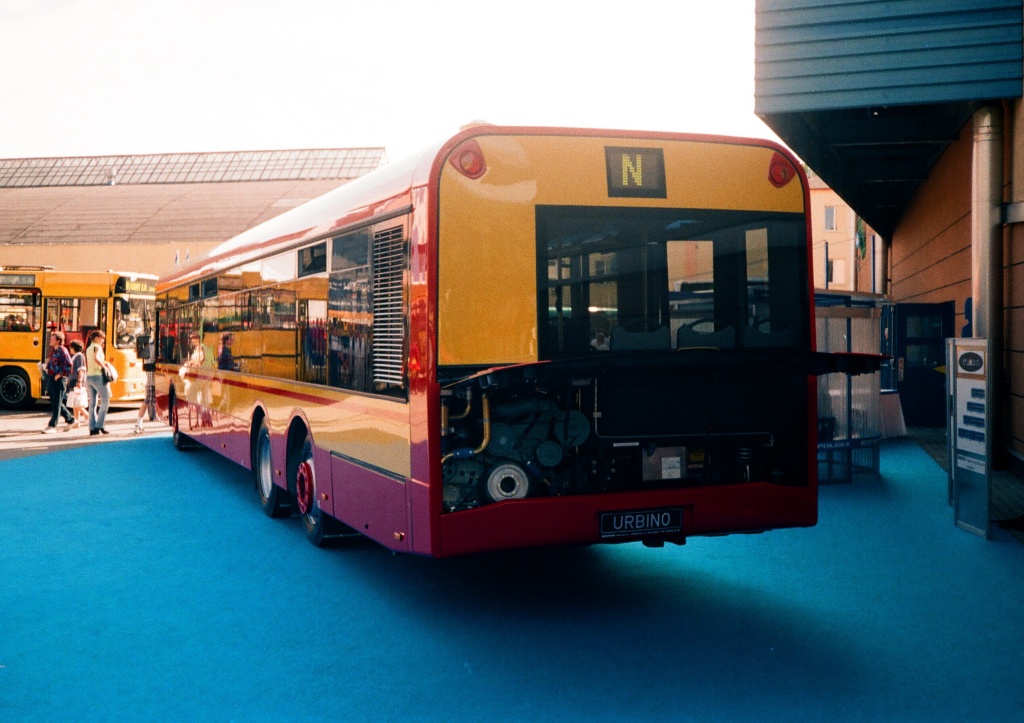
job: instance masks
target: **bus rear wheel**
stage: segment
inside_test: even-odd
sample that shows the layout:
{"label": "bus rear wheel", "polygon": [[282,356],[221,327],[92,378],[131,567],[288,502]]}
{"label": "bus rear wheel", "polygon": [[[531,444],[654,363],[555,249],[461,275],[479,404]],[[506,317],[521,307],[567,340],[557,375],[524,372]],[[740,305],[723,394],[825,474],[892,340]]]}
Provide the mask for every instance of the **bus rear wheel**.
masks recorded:
{"label": "bus rear wheel", "polygon": [[29,393],[31,389],[27,375],[20,368],[4,369],[0,374],[0,407],[11,409],[27,408],[34,401]]}
{"label": "bus rear wheel", "polygon": [[321,496],[318,486],[314,463],[313,447],[311,442],[307,436],[303,441],[297,460],[295,471],[296,504],[303,523],[307,539],[317,547],[322,547],[332,540],[361,537],[358,533],[322,510],[319,503]]}
{"label": "bus rear wheel", "polygon": [[307,437],[303,443],[299,456],[296,471],[296,503],[301,516],[307,539],[317,547],[322,547],[325,543],[326,531],[329,526],[329,518],[321,509],[317,499],[318,493],[317,488],[312,445]]}
{"label": "bus rear wheel", "polygon": [[286,516],[290,513],[290,506],[287,491],[274,484],[274,468],[269,430],[266,421],[261,421],[256,437],[253,461],[253,468],[256,486],[260,499],[261,508],[268,517],[275,518]]}

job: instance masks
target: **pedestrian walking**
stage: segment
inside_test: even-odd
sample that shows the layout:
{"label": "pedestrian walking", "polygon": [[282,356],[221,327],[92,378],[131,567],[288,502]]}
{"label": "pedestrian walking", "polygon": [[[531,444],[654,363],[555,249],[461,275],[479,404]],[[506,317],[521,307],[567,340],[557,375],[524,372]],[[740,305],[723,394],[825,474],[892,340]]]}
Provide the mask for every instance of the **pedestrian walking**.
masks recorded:
{"label": "pedestrian walking", "polygon": [[85,379],[86,362],[82,343],[77,340],[73,340],[68,343],[71,352],[72,370],[69,377],[66,404],[72,413],[74,420],[73,424],[65,428],[65,431],[76,428],[88,422],[87,405],[88,396]]}
{"label": "pedestrian walking", "polygon": [[68,379],[72,370],[72,361],[67,349],[63,344],[65,336],[61,331],[54,331],[49,336],[50,354],[45,368],[51,411],[51,415],[48,426],[41,431],[45,434],[55,432],[58,418],[62,417],[67,425],[65,429],[71,429],[74,418],[65,405],[66,390]]}
{"label": "pedestrian walking", "polygon": [[89,335],[89,345],[85,352],[86,360],[86,382],[89,396],[88,401],[90,435],[110,434],[104,427],[106,414],[109,407],[110,395],[110,389],[106,376],[106,362],[104,357],[103,348],[106,339],[105,333],[99,330],[94,330]]}
{"label": "pedestrian walking", "polygon": [[140,406],[137,419],[133,431],[137,434],[143,433],[143,423],[147,413],[152,420],[155,409],[155,346],[148,337],[145,344],[140,344],[137,348],[144,351],[144,357],[143,368],[146,373],[147,381],[145,398]]}

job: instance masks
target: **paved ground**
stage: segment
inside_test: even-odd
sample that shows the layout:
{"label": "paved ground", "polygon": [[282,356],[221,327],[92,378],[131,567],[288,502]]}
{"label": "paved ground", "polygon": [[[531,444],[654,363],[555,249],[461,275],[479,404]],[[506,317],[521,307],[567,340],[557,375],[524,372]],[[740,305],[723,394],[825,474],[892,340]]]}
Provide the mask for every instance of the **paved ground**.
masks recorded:
{"label": "paved ground", "polygon": [[[138,406],[122,407],[112,407],[107,415],[106,426],[110,435],[90,437],[87,427],[65,432],[59,431],[53,434],[42,434],[42,430],[47,426],[50,414],[48,402],[43,402],[28,411],[0,411],[0,460],[7,460],[77,447],[89,444],[111,443],[127,436],[134,437],[133,427],[138,413]],[[170,434],[169,427],[158,421],[147,421],[144,426],[146,436]],[[62,421],[57,430],[64,428]]]}
{"label": "paved ground", "polygon": [[299,519],[270,520],[263,514],[249,472],[211,452],[178,453],[167,438],[119,436],[115,446],[104,443],[0,462],[0,487],[7,493],[0,528],[0,719],[3,723],[216,721],[589,722],[784,721],[1021,723],[1024,706],[1024,548],[999,529],[988,543],[955,527],[946,502],[945,473],[907,437],[883,442],[879,477],[822,487],[818,526],[757,535],[693,538],[684,546],[651,550],[638,543],[520,551],[437,560],[395,554],[372,543],[317,549],[308,543]]}

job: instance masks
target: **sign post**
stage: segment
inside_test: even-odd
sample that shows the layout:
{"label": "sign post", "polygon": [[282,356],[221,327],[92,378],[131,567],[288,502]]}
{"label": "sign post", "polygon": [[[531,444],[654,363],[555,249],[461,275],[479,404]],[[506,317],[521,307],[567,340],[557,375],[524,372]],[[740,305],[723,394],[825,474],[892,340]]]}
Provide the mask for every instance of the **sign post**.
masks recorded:
{"label": "sign post", "polygon": [[947,368],[950,395],[949,412],[949,433],[951,492],[956,526],[987,539],[990,535],[991,443],[992,417],[991,413],[992,381],[989,373],[990,345],[988,339],[948,339],[947,356]]}

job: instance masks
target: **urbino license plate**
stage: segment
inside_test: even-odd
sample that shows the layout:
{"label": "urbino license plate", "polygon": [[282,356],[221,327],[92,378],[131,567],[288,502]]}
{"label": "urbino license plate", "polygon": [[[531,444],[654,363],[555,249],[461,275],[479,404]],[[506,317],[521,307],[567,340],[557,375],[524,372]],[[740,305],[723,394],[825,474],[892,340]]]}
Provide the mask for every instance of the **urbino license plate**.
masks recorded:
{"label": "urbino license plate", "polygon": [[683,508],[661,508],[659,509],[636,510],[602,513],[600,520],[600,537],[607,538],[634,536],[642,536],[678,532],[682,531]]}

